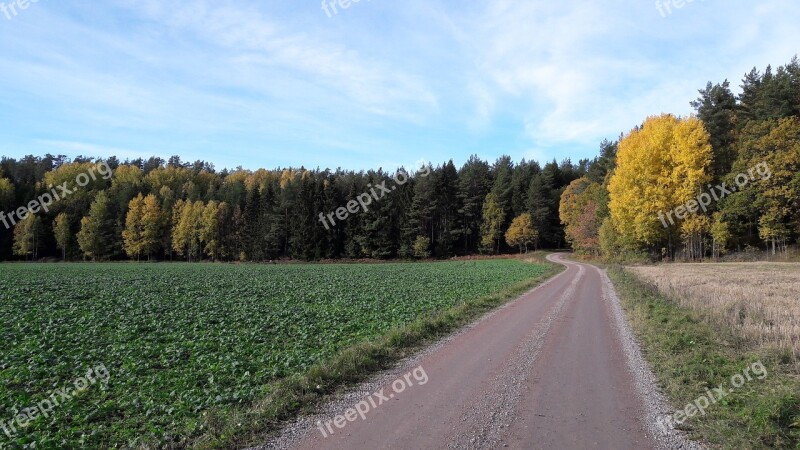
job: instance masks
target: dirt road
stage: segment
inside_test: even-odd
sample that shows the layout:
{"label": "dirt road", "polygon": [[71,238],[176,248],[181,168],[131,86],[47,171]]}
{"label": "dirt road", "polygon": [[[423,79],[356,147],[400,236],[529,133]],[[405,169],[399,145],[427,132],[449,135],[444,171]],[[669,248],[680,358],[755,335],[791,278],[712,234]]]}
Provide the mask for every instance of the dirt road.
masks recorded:
{"label": "dirt road", "polygon": [[[289,446],[299,449],[435,449],[458,448],[567,449],[629,449],[676,448],[681,446],[670,433],[653,426],[655,414],[666,412],[652,386],[652,379],[631,338],[612,288],[605,274],[594,266],[571,262],[559,256],[551,256],[551,260],[567,265],[567,270],[413,362],[424,369],[427,380],[424,384],[407,376],[402,392],[396,393],[391,382],[374,385],[383,390],[384,401],[374,396],[368,412],[338,428],[331,417],[307,424],[303,437]],[[345,402],[336,410],[342,415],[355,404]]]}

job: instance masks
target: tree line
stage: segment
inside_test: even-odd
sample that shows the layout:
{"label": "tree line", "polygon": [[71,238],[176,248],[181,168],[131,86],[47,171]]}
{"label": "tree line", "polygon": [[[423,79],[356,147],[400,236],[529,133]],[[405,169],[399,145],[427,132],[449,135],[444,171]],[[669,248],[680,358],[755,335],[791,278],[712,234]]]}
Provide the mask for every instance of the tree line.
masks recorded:
{"label": "tree line", "polygon": [[796,56],[790,63],[775,70],[770,66],[762,73],[755,68],[743,77],[740,95],[734,95],[727,80],[717,84],[709,83],[691,103],[697,114],[684,119],[667,114],[651,117],[620,139],[614,152],[600,155],[611,167],[604,178],[588,175],[571,182],[560,199],[559,212],[567,240],[577,251],[615,258],[643,257],[698,260],[709,256],[717,257],[728,252],[767,249],[773,253],[784,252],[800,238],[800,64]]}
{"label": "tree line", "polygon": [[[474,156],[458,169],[452,161],[428,167],[425,176],[414,176],[365,210],[330,228],[321,223],[318,214],[333,211],[395,176],[395,172],[328,170],[298,168],[218,171],[207,162],[184,163],[175,155],[167,160],[155,158],[120,161],[114,156],[103,160],[114,172],[110,180],[98,179],[17,224],[11,231],[0,231],[0,255],[4,260],[59,258],[70,260],[166,260],[265,261],[286,258],[305,260],[349,258],[443,258],[480,253],[499,253],[536,246],[553,248],[565,246],[563,229],[558,220],[558,201],[565,186],[592,171],[593,161],[539,163],[532,161],[514,162],[506,155],[491,163]],[[97,161],[90,158],[47,155],[43,157],[3,158],[0,162],[0,210],[9,211],[27,203],[52,186],[71,183]],[[523,219],[506,240],[512,220],[525,215]]]}
{"label": "tree line", "polygon": [[[212,164],[202,161],[184,163],[179,156],[121,161],[113,156],[102,161],[114,171],[110,180],[100,178],[5,231],[0,226],[0,258],[38,260],[45,258],[108,260],[137,259],[175,260],[264,261],[287,258],[303,260],[420,258],[525,251],[530,247],[561,248],[569,245],[580,252],[613,257],[685,258],[696,259],[755,248],[782,251],[800,239],[800,65],[796,56],[789,64],[762,72],[754,69],[743,77],[741,95],[732,94],[728,80],[701,88],[699,98],[691,102],[697,114],[683,119],[668,114],[651,117],[615,142],[602,141],[599,156],[591,160],[514,163],[508,155],[489,163],[474,155],[458,169],[452,160],[426,169],[426,176],[415,176],[364,210],[329,228],[320,222],[319,214],[334,211],[383,182],[391,183],[396,173],[383,170],[358,171],[291,168],[216,171]],[[0,211],[11,211],[64,182],[71,183],[98,160],[49,155],[0,160]],[[716,199],[716,186],[735,186],[738,175],[750,172],[760,164],[770,168],[770,176]],[[716,200],[699,208],[694,200],[710,189]]]}

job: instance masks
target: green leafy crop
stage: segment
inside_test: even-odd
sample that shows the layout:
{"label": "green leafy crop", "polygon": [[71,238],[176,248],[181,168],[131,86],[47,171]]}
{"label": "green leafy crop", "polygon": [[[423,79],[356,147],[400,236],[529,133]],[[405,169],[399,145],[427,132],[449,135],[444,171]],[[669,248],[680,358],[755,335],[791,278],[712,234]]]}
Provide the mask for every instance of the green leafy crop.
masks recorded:
{"label": "green leafy crop", "polygon": [[36,448],[101,448],[135,446],[145,443],[167,446],[202,430],[204,413],[212,408],[220,410],[246,405],[266,396],[275,379],[301,372],[350,345],[376,338],[389,330],[468,299],[477,298],[545,272],[546,267],[509,260],[415,264],[333,265],[68,264],[58,265],[3,264],[0,273],[0,421],[12,421],[15,408],[22,409],[34,405],[101,363],[111,372],[108,385],[96,384],[53,410],[48,418],[40,416],[11,439],[0,430],[0,448],[18,448],[35,443]]}

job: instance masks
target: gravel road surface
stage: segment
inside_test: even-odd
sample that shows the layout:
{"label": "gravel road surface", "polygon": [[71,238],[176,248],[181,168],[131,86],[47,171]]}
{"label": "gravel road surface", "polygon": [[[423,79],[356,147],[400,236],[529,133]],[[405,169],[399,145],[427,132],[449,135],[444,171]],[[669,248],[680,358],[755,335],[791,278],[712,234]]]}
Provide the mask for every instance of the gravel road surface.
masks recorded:
{"label": "gravel road surface", "polygon": [[657,419],[672,412],[655,386],[653,378],[629,329],[613,287],[604,272],[592,265],[573,262],[560,255],[550,255],[549,260],[567,266],[566,270],[542,285],[437,344],[355,388],[328,404],[315,417],[304,417],[286,426],[281,434],[261,449],[496,449],[693,449],[701,447],[672,430],[657,425]]}

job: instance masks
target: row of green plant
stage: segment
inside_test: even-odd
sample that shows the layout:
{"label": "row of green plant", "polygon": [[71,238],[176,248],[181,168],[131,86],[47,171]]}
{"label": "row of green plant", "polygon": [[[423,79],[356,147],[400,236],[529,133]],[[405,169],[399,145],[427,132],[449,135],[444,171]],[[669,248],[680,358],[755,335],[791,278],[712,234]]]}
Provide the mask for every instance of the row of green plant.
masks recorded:
{"label": "row of green plant", "polygon": [[33,447],[106,448],[147,445],[179,448],[207,441],[225,447],[241,436],[252,436],[243,424],[232,429],[219,425],[244,423],[238,418],[267,397],[270,405],[280,404],[273,415],[258,413],[259,431],[303,405],[280,393],[303,373],[323,377],[320,390],[304,394],[317,398],[337,385],[364,375],[363,370],[386,362],[411,343],[454,326],[463,319],[500,301],[495,292],[512,293],[549,273],[549,266],[505,259],[501,260],[367,265],[93,264],[42,265],[30,264],[3,264],[0,276],[0,420],[47,397],[54,386],[60,386],[102,363],[111,375],[106,386],[92,386],[48,417],[38,417],[12,440],[0,435],[0,448]]}

